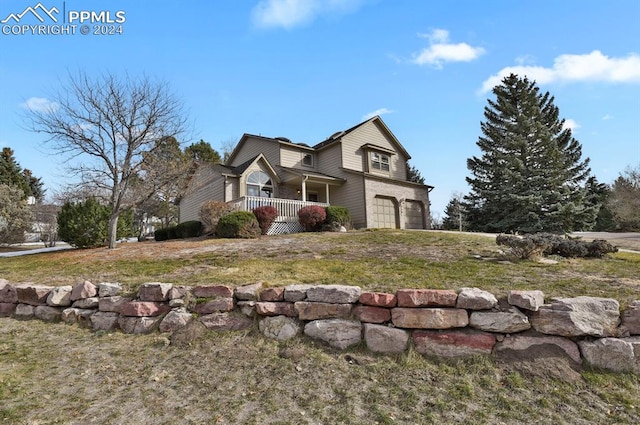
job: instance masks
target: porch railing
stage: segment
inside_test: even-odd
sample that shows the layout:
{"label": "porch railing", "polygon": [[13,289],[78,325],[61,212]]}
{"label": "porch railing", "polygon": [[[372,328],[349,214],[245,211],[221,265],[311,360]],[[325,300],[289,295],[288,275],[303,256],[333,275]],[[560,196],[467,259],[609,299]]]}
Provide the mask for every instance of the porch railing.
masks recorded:
{"label": "porch railing", "polygon": [[276,219],[276,221],[284,221],[293,220],[297,221],[298,218],[297,213],[303,207],[315,205],[323,207],[329,206],[329,204],[325,203],[276,198],[270,198],[249,196],[245,196],[229,202],[230,204],[234,205],[236,209],[244,211],[250,211],[260,206],[274,206],[278,211],[279,215]]}

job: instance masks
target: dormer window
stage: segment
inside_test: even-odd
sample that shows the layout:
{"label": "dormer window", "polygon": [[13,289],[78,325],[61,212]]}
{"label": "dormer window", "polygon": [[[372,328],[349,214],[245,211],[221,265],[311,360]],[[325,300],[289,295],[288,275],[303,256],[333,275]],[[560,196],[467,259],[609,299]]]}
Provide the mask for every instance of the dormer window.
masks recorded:
{"label": "dormer window", "polygon": [[270,177],[265,173],[261,171],[253,171],[247,178],[246,186],[247,188],[247,196],[264,197],[269,198],[273,197],[273,185]]}
{"label": "dormer window", "polygon": [[302,163],[305,166],[309,167],[313,167],[314,165],[314,159],[312,154],[308,153],[307,154],[303,154]]}
{"label": "dormer window", "polygon": [[372,169],[377,170],[389,172],[390,168],[390,157],[386,154],[375,152],[371,152],[371,165]]}

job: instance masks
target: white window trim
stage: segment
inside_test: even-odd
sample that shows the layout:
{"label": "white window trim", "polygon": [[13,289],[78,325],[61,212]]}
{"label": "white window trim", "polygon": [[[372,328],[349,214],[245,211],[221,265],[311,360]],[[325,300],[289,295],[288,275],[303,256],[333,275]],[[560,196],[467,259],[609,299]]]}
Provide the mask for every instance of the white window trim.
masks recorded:
{"label": "white window trim", "polygon": [[[312,168],[314,167],[315,159],[313,154],[311,153],[303,153],[301,163],[303,166]],[[305,158],[307,158],[307,157],[311,159],[311,163],[309,164],[305,163]]]}
{"label": "white window trim", "polygon": [[370,159],[371,169],[378,172],[385,173],[390,173],[391,169],[391,165],[390,156],[387,154],[379,152],[371,151],[370,154]]}

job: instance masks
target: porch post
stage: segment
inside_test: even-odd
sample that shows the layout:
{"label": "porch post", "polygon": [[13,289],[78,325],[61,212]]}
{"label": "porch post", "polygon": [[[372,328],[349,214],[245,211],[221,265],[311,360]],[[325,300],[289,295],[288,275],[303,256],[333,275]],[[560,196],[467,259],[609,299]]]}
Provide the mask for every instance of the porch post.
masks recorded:
{"label": "porch post", "polygon": [[329,193],[330,193],[329,188],[329,184],[327,183],[325,183],[326,193],[326,203],[329,204],[330,204]]}
{"label": "porch post", "polygon": [[306,181],[308,177],[309,176],[303,176],[302,181],[302,201],[307,201],[306,197]]}

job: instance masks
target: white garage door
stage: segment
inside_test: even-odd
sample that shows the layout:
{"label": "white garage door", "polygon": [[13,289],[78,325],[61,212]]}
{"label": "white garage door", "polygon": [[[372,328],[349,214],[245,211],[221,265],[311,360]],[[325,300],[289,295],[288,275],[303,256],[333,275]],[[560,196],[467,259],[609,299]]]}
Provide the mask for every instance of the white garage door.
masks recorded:
{"label": "white garage door", "polygon": [[423,207],[421,203],[417,201],[411,201],[407,200],[405,206],[406,204],[405,213],[405,227],[408,229],[424,229],[424,214]]}
{"label": "white garage door", "polygon": [[398,228],[397,217],[397,208],[395,203],[392,199],[383,197],[374,197],[374,213],[375,227],[380,228]]}

